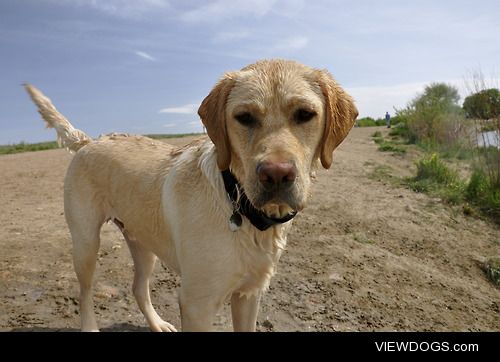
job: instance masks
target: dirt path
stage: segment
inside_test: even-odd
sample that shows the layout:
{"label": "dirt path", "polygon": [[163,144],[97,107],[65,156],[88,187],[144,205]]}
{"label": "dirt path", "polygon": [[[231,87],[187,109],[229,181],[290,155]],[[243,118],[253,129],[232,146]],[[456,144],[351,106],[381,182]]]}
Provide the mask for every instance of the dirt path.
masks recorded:
{"label": "dirt path", "polygon": [[[258,330],[301,331],[470,331],[500,331],[500,290],[488,282],[476,261],[500,253],[500,229],[492,224],[462,215],[459,211],[442,205],[439,200],[392,185],[383,178],[373,177],[373,171],[389,165],[395,175],[409,175],[413,166],[410,155],[402,157],[379,152],[370,137],[374,128],[355,129],[336,153],[332,170],[319,172],[310,205],[296,219],[287,247],[269,291],[264,297],[258,324]],[[3,207],[0,220],[0,330],[72,330],[79,327],[76,298],[78,294],[77,282],[72,267],[70,238],[63,214],[63,177],[71,156],[62,149],[22,154],[0,156],[0,203]],[[132,262],[127,248],[115,227],[107,225],[103,228],[102,241],[97,273],[95,302],[100,326],[105,330],[147,330],[145,322],[131,294]],[[180,280],[158,264],[151,290],[153,302],[162,316],[179,328],[180,323],[176,292]],[[227,306],[217,316],[216,325],[218,330],[231,330],[229,310]],[[189,137],[167,141],[179,144],[187,142]]]}

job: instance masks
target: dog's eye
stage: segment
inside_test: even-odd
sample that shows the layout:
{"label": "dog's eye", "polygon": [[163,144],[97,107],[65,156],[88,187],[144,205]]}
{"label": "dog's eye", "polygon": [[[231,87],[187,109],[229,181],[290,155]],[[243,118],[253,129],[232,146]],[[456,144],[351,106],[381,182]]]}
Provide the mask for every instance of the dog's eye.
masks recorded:
{"label": "dog's eye", "polygon": [[310,121],[315,115],[316,117],[316,112],[304,109],[299,109],[295,112],[294,116],[294,120],[299,124],[304,123]]}
{"label": "dog's eye", "polygon": [[244,126],[248,127],[252,127],[256,125],[257,123],[257,121],[250,113],[246,112],[242,112],[244,113],[237,114],[235,117],[238,122]]}

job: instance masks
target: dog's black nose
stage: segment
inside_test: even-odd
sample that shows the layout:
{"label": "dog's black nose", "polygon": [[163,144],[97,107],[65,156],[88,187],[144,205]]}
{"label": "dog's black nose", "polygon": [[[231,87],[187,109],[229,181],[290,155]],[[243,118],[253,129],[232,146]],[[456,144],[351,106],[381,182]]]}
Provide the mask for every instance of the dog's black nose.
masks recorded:
{"label": "dog's black nose", "polygon": [[269,162],[261,162],[257,167],[257,174],[260,181],[267,190],[272,189],[285,188],[291,186],[297,177],[297,170],[294,164],[290,162]]}

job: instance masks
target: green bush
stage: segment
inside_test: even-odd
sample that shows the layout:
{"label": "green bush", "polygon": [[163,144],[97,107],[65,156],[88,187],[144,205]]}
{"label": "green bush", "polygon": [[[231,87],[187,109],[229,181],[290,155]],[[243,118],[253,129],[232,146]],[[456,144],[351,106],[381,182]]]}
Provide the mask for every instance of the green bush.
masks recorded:
{"label": "green bush", "polygon": [[480,131],[483,132],[488,132],[495,131],[500,128],[495,122],[496,121],[485,121],[481,124],[480,129]]}
{"label": "green bush", "polygon": [[498,223],[500,223],[500,187],[491,182],[491,178],[482,170],[475,170],[470,179],[466,189],[466,199],[478,207],[484,213],[490,216]]}
{"label": "green bush", "polygon": [[[382,126],[386,126],[386,122],[384,118],[381,118],[375,119],[371,117],[363,117],[365,118],[361,118],[356,121],[356,125],[359,127],[367,127]],[[401,122],[401,118],[397,116],[391,118],[391,125],[396,125],[400,123]]]}
{"label": "green bush", "polygon": [[21,142],[21,143],[10,145],[0,145],[0,154],[10,154],[26,152],[35,151],[40,151],[45,150],[54,149],[59,147],[57,142],[45,142],[29,144],[30,143]]}
{"label": "green bush", "polygon": [[405,153],[406,153],[406,149],[391,142],[387,141],[385,141],[382,139],[377,142],[379,140],[375,139],[375,142],[379,144],[379,150],[383,152]]}
{"label": "green bush", "polygon": [[410,132],[406,123],[400,122],[394,127],[392,127],[390,132],[389,133],[390,136],[399,137],[406,139],[408,143],[412,144],[416,143],[416,140]]}
{"label": "green bush", "polygon": [[373,118],[369,117],[365,117],[357,120],[356,123],[358,127],[370,127],[377,126],[376,122]]}
{"label": "green bush", "polygon": [[408,180],[408,184],[413,191],[422,192],[427,192],[438,196],[450,203],[455,204],[462,202],[464,198],[464,184],[460,179],[457,172],[448,168],[444,162],[440,160],[438,154],[435,153],[425,156],[417,162],[417,174],[415,177]]}
{"label": "green bush", "polygon": [[479,170],[475,170],[472,175],[470,179],[466,191],[468,200],[476,200],[480,199],[487,194],[490,188],[490,184],[488,178],[483,172]]}
{"label": "green bush", "polygon": [[457,181],[458,177],[457,173],[451,170],[442,162],[437,154],[435,152],[429,156],[426,156],[417,162],[417,174],[415,178],[416,180],[420,180],[429,179],[434,181],[439,184],[448,185],[453,183]]}
{"label": "green bush", "polygon": [[460,97],[458,91],[455,87],[442,83],[433,83],[425,87],[423,94],[419,95],[412,100],[405,109],[397,110],[396,117],[400,125],[404,125],[403,128],[396,130],[403,136],[408,139],[409,143],[416,143],[429,142],[442,145],[451,145],[463,138],[466,128],[462,109],[458,104]]}
{"label": "green bush", "polygon": [[178,138],[192,136],[198,136],[203,134],[201,133],[186,133],[184,134],[146,134],[143,136],[148,137],[154,139],[161,139]]}
{"label": "green bush", "polygon": [[477,118],[485,120],[492,119],[500,115],[500,91],[495,88],[487,89],[480,91],[465,98],[463,105],[463,108],[467,117],[470,118]]}
{"label": "green bush", "polygon": [[483,269],[487,275],[493,283],[500,287],[500,256],[495,256],[497,257],[492,257],[487,260],[486,261],[483,265]]}
{"label": "green bush", "polygon": [[395,116],[391,117],[391,126],[396,126],[402,123],[405,123],[405,120],[403,116],[396,114]]}

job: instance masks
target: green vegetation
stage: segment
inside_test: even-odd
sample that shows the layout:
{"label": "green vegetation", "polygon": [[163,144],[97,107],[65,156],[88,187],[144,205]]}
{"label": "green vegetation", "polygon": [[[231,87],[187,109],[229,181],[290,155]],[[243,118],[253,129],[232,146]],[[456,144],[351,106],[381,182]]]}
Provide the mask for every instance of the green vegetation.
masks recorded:
{"label": "green vegetation", "polygon": [[403,147],[391,141],[387,141],[382,139],[382,141],[379,140],[381,139],[376,139],[375,142],[380,144],[379,145],[379,150],[383,152],[388,152],[399,153],[401,154],[406,153],[406,148]]}
{"label": "green vegetation", "polygon": [[[356,122],[356,126],[359,127],[369,127],[382,126],[386,126],[386,123],[385,118],[380,118],[376,119],[369,117],[362,117],[364,118],[357,119]],[[391,118],[391,127],[400,123],[402,119],[398,116],[397,115]]]}
{"label": "green vegetation", "polygon": [[202,133],[188,133],[184,134],[145,134],[144,136],[154,139],[159,139],[178,138],[192,136],[200,136],[204,134]]}
{"label": "green vegetation", "polygon": [[480,131],[483,132],[488,132],[495,131],[499,128],[495,121],[496,120],[485,120],[480,126]]}
{"label": "green vegetation", "polygon": [[[488,89],[481,89],[465,99],[463,107],[467,117],[475,119],[476,125],[475,127],[481,131],[495,132],[496,136],[497,146],[483,147],[477,148],[477,156],[474,160],[473,166],[474,170],[467,187],[467,199],[484,213],[500,223],[500,90],[493,88]],[[484,85],[485,81],[480,81],[475,83]]]}
{"label": "green vegetation", "polygon": [[35,143],[31,144],[29,143],[21,142],[21,143],[10,145],[0,145],[0,155],[9,154],[20,153],[24,152],[39,151],[52,149],[59,148],[57,142],[47,142]]}
{"label": "green vegetation", "polygon": [[[7,145],[0,145],[0,155],[19,153],[36,151],[40,151],[54,149],[59,148],[58,142],[52,142],[30,143],[21,142],[17,144]],[[203,135],[200,133],[189,133],[185,134],[155,134],[143,135],[154,139],[159,139],[178,138],[192,136],[198,136]]]}
{"label": "green vegetation", "polygon": [[390,129],[389,136],[396,137],[401,137],[407,140],[408,143],[412,143],[412,144],[416,143],[416,140],[412,137],[410,133],[406,122],[400,122],[400,123]]}
{"label": "green vegetation", "polygon": [[460,142],[464,140],[465,125],[463,112],[461,108],[458,104],[460,98],[458,91],[455,87],[442,83],[434,83],[425,87],[423,94],[419,95],[411,101],[405,109],[397,111],[397,116],[403,124],[395,131],[406,138],[411,143],[433,145],[445,144],[452,145]]}
{"label": "green vegetation", "polygon": [[407,183],[412,190],[419,192],[426,192],[435,195],[452,204],[458,204],[464,200],[465,192],[465,185],[460,179],[457,172],[451,169],[439,158],[438,154],[435,153],[424,157],[416,163],[417,167],[417,174],[414,178],[407,179]]}
{"label": "green vegetation", "polygon": [[434,153],[434,154],[425,157],[417,162],[417,174],[415,178],[417,180],[426,180],[430,179],[440,184],[448,185],[457,181],[458,175],[452,171],[440,160],[438,155]]}
{"label": "green vegetation", "polygon": [[381,126],[385,124],[385,122],[381,124],[378,124],[381,122],[377,122],[380,120],[376,120],[370,117],[363,117],[365,118],[361,118],[356,121],[356,125],[359,127],[370,127]]}
{"label": "green vegetation", "polygon": [[[380,150],[402,154],[407,149],[397,139],[403,139],[408,144],[415,144],[427,154],[417,162],[417,176],[406,180],[407,185],[415,191],[433,194],[450,203],[463,203],[464,214],[476,215],[478,210],[500,224],[500,147],[481,147],[470,144],[476,132],[491,131],[497,132],[500,140],[500,91],[496,89],[481,90],[466,98],[462,109],[458,103],[460,98],[458,91],[455,87],[442,83],[434,83],[426,86],[424,92],[411,100],[406,108],[399,110],[392,119],[397,125],[390,130],[389,135],[392,139],[386,141],[380,133],[372,135]],[[461,180],[457,172],[450,169],[442,159],[457,160],[468,163],[474,171],[469,179]],[[477,82],[474,84],[484,84],[484,82]]]}
{"label": "green vegetation", "polygon": [[481,210],[485,214],[491,217],[498,222],[500,222],[500,186],[492,184],[492,179],[485,173],[479,169],[473,172],[465,191],[467,200],[469,201]]}
{"label": "green vegetation", "polygon": [[482,90],[469,96],[465,98],[463,105],[464,112],[467,118],[488,120],[496,118],[500,113],[500,90],[493,88],[489,89]]}
{"label": "green vegetation", "polygon": [[370,166],[374,166],[373,171],[369,175],[370,178],[379,181],[386,182],[390,184],[395,187],[400,187],[405,185],[402,179],[394,175],[394,170],[390,166],[373,164],[369,165],[365,163],[365,165]]}
{"label": "green vegetation", "polygon": [[483,269],[486,274],[491,281],[495,284],[500,287],[500,257],[496,256],[488,259],[483,265]]}
{"label": "green vegetation", "polygon": [[377,131],[372,135],[373,141],[379,145],[379,150],[383,152],[390,152],[397,153],[401,154],[406,153],[406,148],[402,146],[400,142],[398,142],[396,138],[392,140],[385,140],[380,131]]}
{"label": "green vegetation", "polygon": [[417,170],[416,176],[405,179],[405,183],[413,190],[417,192],[424,192],[440,198],[446,202],[452,204],[463,204],[463,212],[467,215],[477,215],[478,211],[491,218],[495,222],[500,223],[500,187],[491,182],[492,178],[480,169],[476,169],[472,174],[468,180],[464,180],[459,177],[458,172],[450,168],[440,157],[438,153],[425,154],[420,160],[416,162]]}

